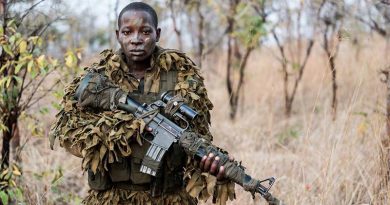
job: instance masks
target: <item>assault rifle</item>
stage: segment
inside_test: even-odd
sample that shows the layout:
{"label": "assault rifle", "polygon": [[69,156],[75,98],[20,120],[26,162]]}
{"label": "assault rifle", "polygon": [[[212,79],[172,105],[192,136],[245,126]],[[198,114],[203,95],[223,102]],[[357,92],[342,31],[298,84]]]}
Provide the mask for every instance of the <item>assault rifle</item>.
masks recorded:
{"label": "assault rifle", "polygon": [[[139,103],[130,97],[127,96],[126,103],[119,103],[118,108],[131,113],[136,117],[145,121],[148,127],[152,129],[151,134],[155,137],[150,141],[151,145],[142,161],[140,172],[155,176],[158,171],[165,153],[166,153],[173,143],[179,143],[180,146],[183,147],[187,154],[199,160],[204,156],[212,153],[220,158],[218,168],[223,165],[225,169],[225,177],[243,187],[247,191],[251,191],[253,198],[255,193],[258,193],[262,196],[272,205],[278,205],[282,204],[279,200],[271,195],[269,191],[275,181],[274,176],[264,180],[257,180],[245,173],[245,168],[235,161],[231,161],[227,155],[219,151],[219,149],[194,133],[187,131],[190,125],[189,121],[194,120],[199,114],[184,103],[172,102],[173,96],[166,92],[161,97],[161,99],[148,105]],[[174,103],[169,105],[177,106],[177,111],[171,114],[161,112],[167,105],[167,103]],[[182,123],[175,123],[172,119],[177,119]]]}

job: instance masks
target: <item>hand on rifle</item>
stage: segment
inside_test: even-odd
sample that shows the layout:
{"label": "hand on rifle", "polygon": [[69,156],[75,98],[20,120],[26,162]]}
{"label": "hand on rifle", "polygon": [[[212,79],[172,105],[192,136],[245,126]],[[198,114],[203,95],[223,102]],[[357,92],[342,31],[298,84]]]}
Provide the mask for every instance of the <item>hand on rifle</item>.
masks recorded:
{"label": "hand on rifle", "polygon": [[[200,169],[205,172],[208,172],[213,175],[217,177],[217,180],[224,180],[225,178],[225,171],[224,166],[220,166],[218,169],[218,166],[220,158],[217,156],[215,157],[213,153],[209,153],[208,155],[204,156],[201,160],[200,165]],[[229,160],[232,161],[234,161],[234,157],[230,157],[229,155]]]}

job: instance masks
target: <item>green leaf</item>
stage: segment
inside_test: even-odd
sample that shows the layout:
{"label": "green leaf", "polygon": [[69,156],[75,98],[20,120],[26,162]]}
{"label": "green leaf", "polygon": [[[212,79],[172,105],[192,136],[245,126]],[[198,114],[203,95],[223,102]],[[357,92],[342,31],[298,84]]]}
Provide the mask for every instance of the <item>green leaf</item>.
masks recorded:
{"label": "green leaf", "polygon": [[293,70],[299,70],[300,68],[300,64],[295,62],[291,64],[293,65],[292,66]]}
{"label": "green leaf", "polygon": [[0,26],[0,35],[4,35],[4,30],[2,26]]}
{"label": "green leaf", "polygon": [[54,97],[58,98],[56,99],[61,99],[64,95],[64,93],[65,95],[64,90],[60,89],[61,90],[56,91],[53,93]]}
{"label": "green leaf", "polygon": [[18,64],[17,65],[15,68],[15,74],[18,74],[21,69],[26,63],[27,62],[21,62]]}
{"label": "green leaf", "polygon": [[6,87],[7,89],[10,85],[12,78],[11,78],[8,76],[6,83]]}
{"label": "green leaf", "polygon": [[8,60],[0,69],[0,73],[4,71],[3,70],[7,68],[10,64],[10,63]]}
{"label": "green leaf", "polygon": [[27,42],[24,40],[22,40],[19,45],[19,52],[22,53],[26,52],[27,48]]}
{"label": "green leaf", "polygon": [[46,67],[47,63],[46,58],[45,60],[45,55],[42,55],[37,58],[37,63],[40,68],[42,68]]}
{"label": "green leaf", "polygon": [[37,40],[37,44],[40,48],[42,46],[43,42],[42,38],[38,38]]}
{"label": "green leaf", "polygon": [[[61,104],[53,102],[52,105],[57,111],[58,109],[58,111],[62,109]],[[0,129],[1,131],[1,127]]]}
{"label": "green leaf", "polygon": [[17,82],[20,86],[21,85],[23,80],[22,79],[21,77],[14,75],[13,77]]}
{"label": "green leaf", "polygon": [[4,86],[5,82],[8,80],[9,76],[5,76],[4,78],[0,79],[0,86]]}
{"label": "green leaf", "polygon": [[57,67],[59,64],[57,59],[53,59],[55,60],[51,60],[50,64],[54,67],[53,68]]}
{"label": "green leaf", "polygon": [[16,20],[15,19],[12,19],[7,23],[7,27],[15,27],[16,29]]}
{"label": "green leaf", "polygon": [[10,44],[14,44],[16,39],[16,38],[13,34],[9,39]]}
{"label": "green leaf", "polygon": [[77,59],[73,52],[67,52],[67,55],[65,59],[65,65],[70,68],[72,68],[76,66],[77,60]]}
{"label": "green leaf", "polygon": [[22,34],[20,33],[15,33],[14,36],[18,39],[22,38]]}
{"label": "green leaf", "polygon": [[32,36],[27,39],[30,41],[35,45],[37,45],[39,40],[39,37],[37,36]]}
{"label": "green leaf", "polygon": [[15,199],[15,194],[13,190],[12,189],[8,189],[7,191],[9,198],[14,199]]}
{"label": "green leaf", "polygon": [[4,50],[4,51],[12,57],[14,57],[14,55],[9,45],[4,45],[2,46]]}
{"label": "green leaf", "polygon": [[37,71],[33,70],[30,72],[30,74],[31,78],[35,78],[38,74]]}
{"label": "green leaf", "polygon": [[29,62],[27,66],[27,70],[29,73],[32,72],[32,68],[34,64],[34,61],[32,60],[30,61]]}
{"label": "green leaf", "polygon": [[51,182],[51,184],[57,184],[59,181],[63,176],[63,171],[61,167],[59,167],[54,176]]}
{"label": "green leaf", "polygon": [[46,107],[43,107],[38,111],[42,114],[47,114],[49,111],[50,110]]}
{"label": "green leaf", "polygon": [[4,191],[0,191],[0,197],[3,205],[8,205],[9,201],[9,198],[6,192]]}
{"label": "green leaf", "polygon": [[15,190],[15,196],[18,201],[24,201],[23,196],[22,190],[21,189],[17,187]]}
{"label": "green leaf", "polygon": [[15,28],[13,27],[7,27],[7,31],[8,29],[9,33],[13,33],[11,34],[16,33],[16,26]]}
{"label": "green leaf", "polygon": [[8,131],[8,129],[4,124],[0,123],[0,131]]}

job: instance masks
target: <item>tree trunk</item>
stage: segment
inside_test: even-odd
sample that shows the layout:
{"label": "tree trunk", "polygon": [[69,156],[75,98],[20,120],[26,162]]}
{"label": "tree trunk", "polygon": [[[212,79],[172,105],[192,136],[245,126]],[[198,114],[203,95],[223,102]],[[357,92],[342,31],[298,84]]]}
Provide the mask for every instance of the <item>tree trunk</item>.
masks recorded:
{"label": "tree trunk", "polygon": [[[336,69],[335,60],[338,52],[339,46],[339,42],[337,42],[337,44],[331,48],[330,44],[332,40],[332,36],[334,36],[335,31],[329,30],[331,26],[327,25],[326,24],[326,28],[323,34],[323,39],[324,43],[323,48],[325,51],[327,55],[327,59],[331,73],[332,79],[332,102],[331,106],[332,110],[332,117],[334,121],[336,119],[337,109],[337,90],[336,73]],[[328,32],[330,32],[330,35],[328,35]]]}
{"label": "tree trunk", "polygon": [[[16,89],[16,80],[12,79],[9,86],[6,89],[5,94],[7,98],[5,102],[5,107],[6,107],[3,119],[3,123],[7,129],[3,131],[3,141],[1,153],[2,153],[2,162],[1,164],[2,168],[8,167],[10,159],[10,142],[15,135],[19,139],[19,134],[17,131],[17,124],[20,113],[18,109],[18,95]],[[14,76],[14,68],[12,68],[4,72],[4,76]]]}
{"label": "tree trunk", "polygon": [[283,59],[283,63],[282,67],[283,73],[283,87],[284,91],[285,105],[285,115],[290,118],[292,106],[292,103],[289,96],[288,88],[289,78],[288,74],[287,69],[286,59]]}
{"label": "tree trunk", "polygon": [[11,159],[16,161],[17,162],[21,162],[20,153],[20,134],[18,124],[18,119],[14,125],[13,129],[13,133],[11,141],[11,155],[10,157]]}
{"label": "tree trunk", "polygon": [[178,47],[181,52],[183,49],[183,45],[181,36],[181,32],[177,26],[177,21],[174,10],[174,0],[170,0],[168,3],[169,7],[171,11],[171,16],[170,16],[172,20],[173,26],[174,31],[177,38],[178,46]]}
{"label": "tree trunk", "polygon": [[3,137],[2,152],[1,150],[2,156],[2,161],[1,168],[8,167],[10,159],[10,143],[12,138],[14,134],[14,131],[17,126],[17,116],[13,114],[10,116],[6,118],[8,119],[4,120],[4,124],[8,130],[4,130],[3,133]]}
{"label": "tree trunk", "polygon": [[227,65],[226,80],[226,84],[228,93],[229,101],[230,109],[231,107],[230,117],[232,117],[233,101],[233,84],[231,75],[232,71],[232,48],[231,44],[232,38],[229,33],[227,44],[228,45],[227,52]]}
{"label": "tree trunk", "polygon": [[203,36],[204,24],[204,17],[202,13],[201,12],[201,1],[197,2],[196,10],[198,15],[198,48],[197,57],[198,65],[201,69],[202,67],[202,59],[204,47],[204,40]]}
{"label": "tree trunk", "polygon": [[332,76],[332,110],[333,120],[337,119],[336,118],[337,110],[337,90],[336,73],[335,62],[335,58],[334,56],[330,56],[329,58],[329,62]]}
{"label": "tree trunk", "polygon": [[239,79],[236,90],[234,91],[233,92],[233,96],[231,97],[233,100],[233,104],[230,118],[233,119],[236,117],[237,110],[238,108],[238,104],[241,94],[241,90],[244,83],[245,71],[246,65],[249,57],[254,48],[251,47],[247,47],[243,58],[242,59],[238,59],[236,60],[240,61],[239,74]]}
{"label": "tree trunk", "polygon": [[228,36],[227,47],[227,58],[226,85],[228,93],[230,109],[230,118],[233,119],[233,110],[235,110],[234,105],[233,76],[232,72],[233,60],[233,50],[232,45],[234,40],[232,35],[234,28],[234,18],[236,5],[234,1],[230,0],[230,15],[227,16],[227,21],[228,25],[227,32]]}

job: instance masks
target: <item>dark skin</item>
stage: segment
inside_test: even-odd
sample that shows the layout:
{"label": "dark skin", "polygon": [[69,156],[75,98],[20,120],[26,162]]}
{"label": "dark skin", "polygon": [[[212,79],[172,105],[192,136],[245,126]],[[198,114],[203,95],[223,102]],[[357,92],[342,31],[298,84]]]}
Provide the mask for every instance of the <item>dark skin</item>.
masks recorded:
{"label": "dark skin", "polygon": [[127,64],[132,73],[138,78],[142,78],[144,76],[146,69],[150,68],[151,56],[156,46],[156,42],[159,41],[161,29],[156,27],[153,23],[152,19],[149,13],[142,11],[131,11],[124,12],[120,20],[120,28],[116,32],[117,39],[120,44],[123,51],[126,57]]}
{"label": "dark skin", "polygon": [[[160,37],[161,29],[156,27],[153,22],[151,16],[148,12],[140,10],[132,10],[124,12],[120,20],[120,26],[116,33],[117,39],[126,57],[127,64],[132,74],[139,79],[140,79],[144,76],[146,69],[150,68],[151,56]],[[208,172],[213,175],[217,176],[217,179],[222,180],[225,176],[224,168],[222,165],[218,170],[219,157],[215,157],[211,152],[209,155],[203,157],[200,163],[200,169],[205,172]],[[147,131],[152,131],[151,128],[146,128]]]}

